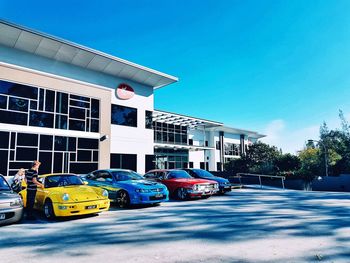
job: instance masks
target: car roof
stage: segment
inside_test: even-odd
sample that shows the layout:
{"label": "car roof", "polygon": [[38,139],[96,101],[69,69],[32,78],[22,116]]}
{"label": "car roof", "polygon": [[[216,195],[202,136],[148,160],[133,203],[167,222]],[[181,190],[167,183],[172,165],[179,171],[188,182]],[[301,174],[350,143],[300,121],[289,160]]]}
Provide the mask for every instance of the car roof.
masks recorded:
{"label": "car roof", "polygon": [[43,178],[51,176],[64,175],[76,175],[78,174],[70,173],[50,173],[52,174],[47,174],[39,175],[40,178]]}
{"label": "car roof", "polygon": [[99,169],[92,172],[101,171],[107,171],[111,172],[116,171],[133,172],[135,172],[135,171],[127,169],[114,168],[111,168],[107,169]]}
{"label": "car roof", "polygon": [[154,172],[161,172],[176,171],[183,171],[183,170],[179,168],[177,169],[154,169],[147,172],[147,173]]}

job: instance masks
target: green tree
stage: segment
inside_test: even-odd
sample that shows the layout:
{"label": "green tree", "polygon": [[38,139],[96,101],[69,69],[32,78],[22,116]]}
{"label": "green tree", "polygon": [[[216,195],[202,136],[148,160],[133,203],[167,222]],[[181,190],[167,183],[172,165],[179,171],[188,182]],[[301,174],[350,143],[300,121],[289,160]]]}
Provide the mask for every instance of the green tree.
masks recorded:
{"label": "green tree", "polygon": [[294,172],[300,169],[301,167],[301,162],[299,157],[298,156],[288,153],[286,154],[282,154],[277,157],[275,161],[275,164],[278,168],[279,172]]}

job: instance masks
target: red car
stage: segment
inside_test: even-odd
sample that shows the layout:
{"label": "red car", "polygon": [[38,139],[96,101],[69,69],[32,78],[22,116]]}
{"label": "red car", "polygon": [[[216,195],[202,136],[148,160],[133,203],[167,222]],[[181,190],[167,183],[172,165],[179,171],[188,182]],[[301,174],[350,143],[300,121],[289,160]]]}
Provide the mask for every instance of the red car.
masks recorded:
{"label": "red car", "polygon": [[160,182],[167,186],[169,194],[181,200],[185,200],[189,198],[207,198],[219,191],[218,183],[214,181],[203,179],[199,179],[191,177],[186,171],[180,170],[171,169],[169,170],[152,170],[146,173],[144,176],[147,180],[150,180]]}

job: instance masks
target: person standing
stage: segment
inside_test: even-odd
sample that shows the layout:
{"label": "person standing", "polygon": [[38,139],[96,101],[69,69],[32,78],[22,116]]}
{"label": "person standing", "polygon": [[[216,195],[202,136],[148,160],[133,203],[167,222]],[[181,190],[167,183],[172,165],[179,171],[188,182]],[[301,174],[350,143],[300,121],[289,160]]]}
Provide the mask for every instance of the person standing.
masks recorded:
{"label": "person standing", "polygon": [[31,168],[31,169],[27,170],[25,175],[27,183],[27,190],[26,188],[27,196],[27,201],[26,205],[27,219],[30,220],[34,220],[36,219],[33,214],[33,209],[35,201],[35,198],[38,186],[42,188],[45,187],[37,180],[38,178],[38,170],[41,164],[39,161],[33,161]]}

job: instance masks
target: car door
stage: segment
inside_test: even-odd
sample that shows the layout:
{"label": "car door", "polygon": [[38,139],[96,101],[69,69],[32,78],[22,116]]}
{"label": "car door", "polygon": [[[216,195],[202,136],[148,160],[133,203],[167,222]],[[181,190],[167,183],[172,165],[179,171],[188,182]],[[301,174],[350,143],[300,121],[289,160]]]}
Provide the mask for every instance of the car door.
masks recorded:
{"label": "car door", "polygon": [[[34,207],[37,209],[42,209],[43,205],[45,201],[46,195],[47,197],[48,190],[44,188],[38,187],[37,190],[35,198],[35,202]],[[37,180],[45,186],[45,178],[38,178]]]}

